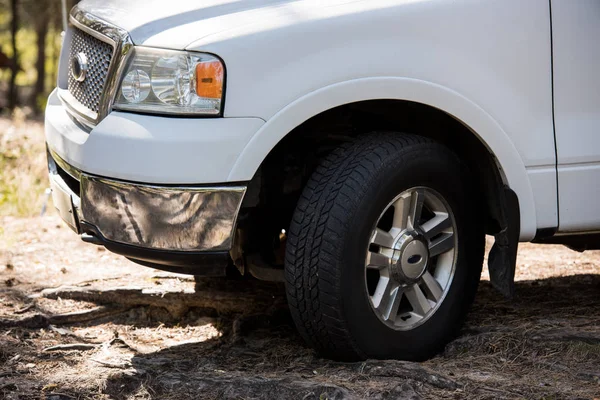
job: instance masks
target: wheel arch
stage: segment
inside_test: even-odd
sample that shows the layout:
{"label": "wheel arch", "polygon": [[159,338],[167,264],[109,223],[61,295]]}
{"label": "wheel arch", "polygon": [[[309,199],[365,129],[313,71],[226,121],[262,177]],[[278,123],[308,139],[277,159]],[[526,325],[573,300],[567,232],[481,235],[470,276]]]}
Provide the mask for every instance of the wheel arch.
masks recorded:
{"label": "wheel arch", "polygon": [[422,105],[445,113],[471,133],[488,151],[503,184],[515,193],[518,201],[519,239],[523,241],[532,240],[537,230],[535,206],[533,194],[524,164],[514,144],[498,122],[479,106],[462,95],[450,89],[437,84],[416,79],[392,77],[379,77],[377,78],[364,78],[341,82],[311,92],[289,104],[267,120],[265,124],[248,142],[232,168],[228,177],[228,181],[247,181],[252,179],[264,161],[278,144],[291,133],[320,115],[337,107],[368,101],[393,100]]}

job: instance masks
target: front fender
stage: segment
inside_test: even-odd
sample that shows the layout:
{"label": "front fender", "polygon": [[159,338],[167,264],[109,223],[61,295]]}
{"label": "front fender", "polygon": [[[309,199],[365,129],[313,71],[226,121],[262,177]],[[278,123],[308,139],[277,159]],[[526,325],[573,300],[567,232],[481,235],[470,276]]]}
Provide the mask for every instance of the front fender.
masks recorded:
{"label": "front fender", "polygon": [[411,101],[431,106],[446,112],[467,126],[482,142],[495,157],[505,183],[517,194],[520,207],[520,241],[531,240],[535,235],[537,227],[535,203],[531,186],[524,163],[510,138],[497,121],[479,106],[457,92],[434,83],[416,79],[393,77],[377,77],[356,79],[333,84],[307,94],[286,106],[268,120],[246,145],[230,171],[228,181],[247,181],[251,179],[271,149],[292,130],[314,116],[338,106],[364,100],[389,99]]}

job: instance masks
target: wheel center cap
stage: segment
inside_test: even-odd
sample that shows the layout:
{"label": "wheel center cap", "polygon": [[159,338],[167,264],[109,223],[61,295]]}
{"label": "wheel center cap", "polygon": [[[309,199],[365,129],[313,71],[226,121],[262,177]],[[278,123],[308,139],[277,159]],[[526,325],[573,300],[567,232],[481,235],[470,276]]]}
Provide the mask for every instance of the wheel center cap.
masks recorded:
{"label": "wheel center cap", "polygon": [[408,283],[412,283],[418,280],[425,272],[427,268],[429,260],[429,251],[425,239],[416,232],[406,232],[399,237],[394,247],[394,262],[391,268],[391,273],[398,282]]}

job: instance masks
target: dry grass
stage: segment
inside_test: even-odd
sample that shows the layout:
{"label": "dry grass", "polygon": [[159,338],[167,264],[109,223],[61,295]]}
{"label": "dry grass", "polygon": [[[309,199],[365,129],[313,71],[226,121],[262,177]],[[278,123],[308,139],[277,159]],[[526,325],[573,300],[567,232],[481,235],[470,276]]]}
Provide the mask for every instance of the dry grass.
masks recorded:
{"label": "dry grass", "polygon": [[47,172],[45,144],[43,126],[40,122],[27,120],[22,112],[17,109],[12,118],[0,117],[0,217],[9,215],[23,217],[32,216],[40,213],[43,204],[46,199],[44,192],[49,186]]}

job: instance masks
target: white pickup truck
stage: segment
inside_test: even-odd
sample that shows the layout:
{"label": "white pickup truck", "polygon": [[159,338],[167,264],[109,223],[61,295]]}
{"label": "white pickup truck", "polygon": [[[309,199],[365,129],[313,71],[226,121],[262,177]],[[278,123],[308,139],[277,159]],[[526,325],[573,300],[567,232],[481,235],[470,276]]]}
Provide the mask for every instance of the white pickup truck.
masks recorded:
{"label": "white pickup truck", "polygon": [[170,0],[84,0],[72,10],[60,60],[58,86],[50,96],[46,112],[46,140],[54,203],[66,223],[86,240],[147,266],[196,275],[234,273],[285,281],[291,314],[303,338],[322,354],[339,359],[381,358],[422,359],[435,355],[458,332],[475,295],[482,268],[485,233],[496,237],[488,262],[492,282],[503,294],[512,295],[518,241],[561,243],[578,250],[599,249],[600,211],[600,3],[596,0],[325,0]]}

